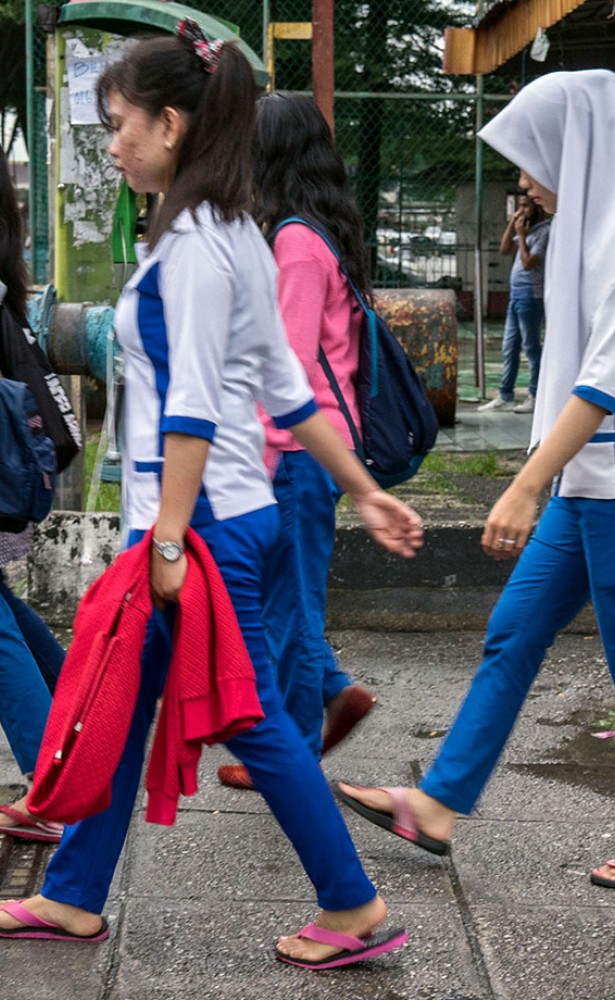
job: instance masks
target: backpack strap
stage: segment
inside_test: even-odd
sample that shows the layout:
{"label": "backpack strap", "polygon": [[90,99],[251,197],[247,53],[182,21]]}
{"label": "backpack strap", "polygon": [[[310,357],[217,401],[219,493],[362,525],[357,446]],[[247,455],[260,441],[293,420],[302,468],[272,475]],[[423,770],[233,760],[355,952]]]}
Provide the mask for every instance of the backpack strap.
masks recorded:
{"label": "backpack strap", "polygon": [[[338,262],[340,270],[346,279],[359,304],[364,312],[368,322],[368,328],[371,341],[372,374],[377,365],[377,356],[373,346],[377,344],[375,324],[375,315],[359,292],[347,273],[342,261],[338,250],[326,232],[304,218],[297,216],[291,216],[281,221],[275,228],[269,238],[272,243],[281,229],[290,224],[301,224],[309,228],[319,236],[332,252]],[[318,358],[347,425],[353,441],[354,448],[361,461],[365,461],[365,455],[360,435],[357,427],[352,418],[350,411],[331,366],[323,349],[319,346]]]}

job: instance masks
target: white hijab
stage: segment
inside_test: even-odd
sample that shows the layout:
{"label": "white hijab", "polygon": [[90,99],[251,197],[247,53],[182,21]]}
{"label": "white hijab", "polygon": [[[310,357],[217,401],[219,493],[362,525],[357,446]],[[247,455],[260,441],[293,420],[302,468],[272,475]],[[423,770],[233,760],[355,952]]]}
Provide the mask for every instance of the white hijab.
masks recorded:
{"label": "white hijab", "polygon": [[546,332],[530,448],[546,436],[568,399],[580,373],[595,314],[615,284],[615,74],[606,70],[549,73],[526,86],[510,104],[480,131],[478,136],[541,184],[558,195],[557,216],[552,225],[546,260],[545,283]]}

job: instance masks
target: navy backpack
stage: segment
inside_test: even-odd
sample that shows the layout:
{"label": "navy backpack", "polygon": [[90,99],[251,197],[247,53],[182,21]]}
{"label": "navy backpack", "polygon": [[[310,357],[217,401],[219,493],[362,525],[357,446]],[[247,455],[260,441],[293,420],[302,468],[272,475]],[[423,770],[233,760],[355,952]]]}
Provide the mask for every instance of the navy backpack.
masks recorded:
{"label": "navy backpack", "polygon": [[56,469],[56,458],[54,444],[44,433],[42,420],[33,396],[25,384],[0,377],[0,531],[18,532],[24,529],[30,521],[41,522],[49,512],[52,503]]}
{"label": "navy backpack", "polygon": [[350,430],[356,454],[383,489],[402,483],[416,474],[426,454],[433,448],[438,432],[438,419],[421,381],[405,352],[385,321],[368,304],[349,278],[341,261],[339,252],[327,234],[307,220],[298,216],[284,219],[275,229],[272,238],[285,226],[292,223],[303,224],[318,234],[335,256],[364,314],[360,339],[356,390],[362,435],[358,431],[324,351],[320,347],[319,360]]}

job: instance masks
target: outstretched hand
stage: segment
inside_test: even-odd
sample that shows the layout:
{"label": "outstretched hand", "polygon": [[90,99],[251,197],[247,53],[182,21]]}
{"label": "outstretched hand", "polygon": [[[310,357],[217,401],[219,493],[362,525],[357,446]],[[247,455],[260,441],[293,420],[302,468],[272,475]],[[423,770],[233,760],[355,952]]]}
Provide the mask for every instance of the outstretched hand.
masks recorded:
{"label": "outstretched hand", "polygon": [[424,543],[422,519],[414,510],[394,497],[380,489],[373,489],[359,498],[353,498],[356,509],[368,533],[382,546],[407,558],[413,558]]}

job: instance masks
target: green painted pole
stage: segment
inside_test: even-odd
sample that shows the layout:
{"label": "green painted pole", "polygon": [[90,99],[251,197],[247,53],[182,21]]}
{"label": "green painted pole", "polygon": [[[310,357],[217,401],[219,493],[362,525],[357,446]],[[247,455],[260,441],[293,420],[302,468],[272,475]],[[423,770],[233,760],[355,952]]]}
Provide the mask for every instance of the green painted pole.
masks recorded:
{"label": "green painted pole", "polygon": [[35,159],[34,122],[34,92],[33,11],[32,0],[25,0],[25,44],[26,66],[26,141],[28,152],[28,172],[29,180],[28,213],[30,237],[31,271],[32,282],[37,282],[36,267],[37,254],[35,196],[35,178],[34,163]]}
{"label": "green painted pole", "polygon": [[[481,398],[485,397],[485,359],[484,336],[483,295],[482,244],[483,198],[483,143],[477,133],[475,152],[475,230],[476,236],[475,257],[474,308],[475,330],[475,370],[476,384]],[[478,76],[476,83],[476,134],[483,125],[484,89],[482,76]]]}

